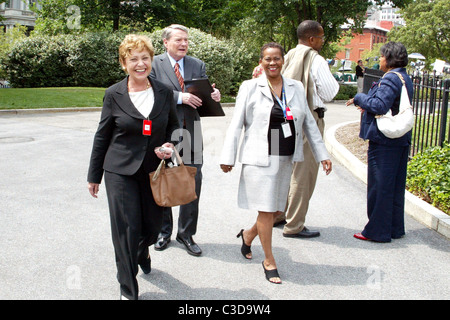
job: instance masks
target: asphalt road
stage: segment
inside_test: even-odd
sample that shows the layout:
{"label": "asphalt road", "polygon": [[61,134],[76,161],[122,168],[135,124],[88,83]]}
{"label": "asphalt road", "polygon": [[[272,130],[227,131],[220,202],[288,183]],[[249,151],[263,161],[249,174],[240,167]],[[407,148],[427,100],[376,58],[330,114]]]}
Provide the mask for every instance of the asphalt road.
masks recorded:
{"label": "asphalt road", "polygon": [[[140,298],[146,300],[229,300],[406,299],[450,299],[450,241],[410,217],[406,216],[406,237],[384,244],[356,240],[351,235],[362,230],[366,222],[366,185],[335,160],[333,164],[334,170],[330,176],[320,174],[305,225],[322,233],[320,237],[307,240],[282,237],[282,228],[274,228],[273,247],[283,285],[274,285],[265,280],[261,264],[264,257],[258,238],[253,245],[253,261],[245,260],[240,253],[240,239],[235,238],[240,229],[250,227],[256,219],[256,213],[237,208],[237,191],[239,175],[239,165],[229,174],[222,173],[218,162],[224,133],[229,123],[233,109],[226,107],[226,118],[204,118],[202,122],[205,138],[205,159],[198,231],[195,239],[204,252],[201,257],[190,256],[174,238],[168,249],[161,252],[151,249],[153,271],[149,275],[139,274]],[[86,178],[93,137],[99,118],[100,112],[71,112],[67,113],[43,113],[28,115],[0,115],[0,217],[0,299],[76,300],[118,299],[119,292],[111,237],[106,193],[102,185],[98,200],[88,194]],[[326,116],[327,128],[337,123],[358,119],[358,112],[338,104],[329,104]]]}

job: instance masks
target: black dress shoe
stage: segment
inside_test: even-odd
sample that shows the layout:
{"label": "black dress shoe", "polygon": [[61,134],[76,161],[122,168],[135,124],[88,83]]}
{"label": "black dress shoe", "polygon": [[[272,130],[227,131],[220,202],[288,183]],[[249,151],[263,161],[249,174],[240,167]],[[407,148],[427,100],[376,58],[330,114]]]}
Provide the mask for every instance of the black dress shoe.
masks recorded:
{"label": "black dress shoe", "polygon": [[154,246],[155,250],[160,251],[161,251],[167,248],[169,243],[171,242],[170,238],[166,238],[163,237],[159,238],[158,239]]}
{"label": "black dress shoe", "polygon": [[186,248],[188,253],[194,256],[199,256],[203,253],[202,252],[200,248],[194,241],[192,237],[184,238],[181,237],[177,235],[176,240],[180,243],[184,244]]}
{"label": "black dress shoe", "polygon": [[304,226],[303,230],[298,233],[293,234],[289,234],[283,233],[284,238],[285,237],[296,238],[311,238],[320,236],[320,232],[318,231],[314,231],[310,230],[305,227]]}

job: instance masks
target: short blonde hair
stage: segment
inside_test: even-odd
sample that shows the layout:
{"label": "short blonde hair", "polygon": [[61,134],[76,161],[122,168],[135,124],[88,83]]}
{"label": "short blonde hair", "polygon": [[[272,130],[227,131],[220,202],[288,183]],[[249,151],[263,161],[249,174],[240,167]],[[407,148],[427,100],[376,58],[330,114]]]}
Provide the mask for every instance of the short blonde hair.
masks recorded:
{"label": "short blonde hair", "polygon": [[137,50],[140,52],[144,50],[148,51],[151,57],[152,61],[154,56],[154,49],[150,38],[144,35],[128,34],[124,39],[119,47],[119,60],[122,66],[124,65],[126,59],[130,54],[132,50]]}

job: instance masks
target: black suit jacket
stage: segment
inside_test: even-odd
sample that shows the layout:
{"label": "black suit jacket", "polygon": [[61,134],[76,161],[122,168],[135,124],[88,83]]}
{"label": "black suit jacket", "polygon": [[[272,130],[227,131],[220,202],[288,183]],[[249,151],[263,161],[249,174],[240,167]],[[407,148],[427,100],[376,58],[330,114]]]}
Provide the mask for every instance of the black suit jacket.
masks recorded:
{"label": "black suit jacket", "polygon": [[[177,106],[177,112],[180,126],[185,128],[188,132],[190,137],[183,136],[184,143],[190,142],[191,159],[187,159],[184,155],[183,160],[187,163],[202,163],[202,158],[203,142],[200,118],[197,110],[187,105],[182,104]],[[181,89],[173,68],[171,64],[167,53],[155,56],[152,66],[152,70],[149,76],[153,79],[156,79],[160,81],[174,92],[173,98],[175,103],[177,103],[179,94]],[[189,56],[184,56],[184,79],[187,80],[207,78],[204,62],[196,58]],[[182,148],[186,148],[185,144],[181,143]]]}
{"label": "black suit jacket", "polygon": [[154,153],[154,148],[160,146],[166,142],[173,142],[172,134],[179,126],[172,90],[167,89],[163,84],[156,80],[150,79],[154,94],[154,105],[149,117],[152,122],[152,136],[144,136],[142,133],[144,117],[134,106],[129,96],[127,87],[128,77],[107,89],[104,97],[101,117],[97,131],[95,135],[88,173],[88,182],[97,183],[101,182],[104,170],[123,175],[134,175],[143,164],[145,170],[149,172],[155,170],[160,161]]}

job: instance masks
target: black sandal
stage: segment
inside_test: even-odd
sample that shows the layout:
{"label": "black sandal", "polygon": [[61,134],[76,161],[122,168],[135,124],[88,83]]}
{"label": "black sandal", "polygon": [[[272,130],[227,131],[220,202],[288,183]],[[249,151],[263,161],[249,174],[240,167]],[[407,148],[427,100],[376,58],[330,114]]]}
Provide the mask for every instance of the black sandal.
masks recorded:
{"label": "black sandal", "polygon": [[[266,279],[270,282],[276,284],[282,284],[281,279],[278,273],[277,269],[267,270],[264,265],[264,261],[263,260],[262,264],[265,274]],[[279,278],[280,280],[280,282],[271,281],[272,278]]]}
{"label": "black sandal", "polygon": [[237,236],[237,238],[242,237],[242,241],[241,252],[244,257],[249,260],[253,258],[247,258],[247,254],[252,253],[251,248],[251,246],[246,245],[244,241],[244,237],[243,235],[244,229],[241,229],[240,233]]}

